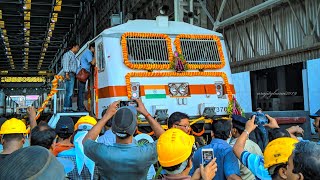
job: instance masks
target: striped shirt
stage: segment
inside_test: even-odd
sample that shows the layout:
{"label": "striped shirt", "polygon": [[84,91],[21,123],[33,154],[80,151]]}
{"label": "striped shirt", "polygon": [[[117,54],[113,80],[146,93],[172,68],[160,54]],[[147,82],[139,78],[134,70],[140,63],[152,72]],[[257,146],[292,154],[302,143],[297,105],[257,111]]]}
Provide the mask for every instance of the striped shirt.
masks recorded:
{"label": "striped shirt", "polygon": [[78,68],[78,59],[76,58],[74,53],[70,50],[64,54],[62,60],[63,73],[64,72],[71,72],[76,73]]}
{"label": "striped shirt", "polygon": [[255,175],[257,179],[266,180],[271,180],[271,176],[270,176],[268,171],[264,166],[264,157],[262,156],[250,153],[247,151],[243,151],[240,158],[241,163],[245,166]]}

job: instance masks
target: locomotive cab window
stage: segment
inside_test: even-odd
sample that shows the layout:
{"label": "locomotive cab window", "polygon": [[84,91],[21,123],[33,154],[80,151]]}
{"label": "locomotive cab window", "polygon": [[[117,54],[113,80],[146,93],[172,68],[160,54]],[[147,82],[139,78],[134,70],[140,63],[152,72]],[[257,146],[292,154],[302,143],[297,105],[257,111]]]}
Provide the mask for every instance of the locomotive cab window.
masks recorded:
{"label": "locomotive cab window", "polygon": [[100,72],[104,71],[105,67],[105,60],[103,48],[103,43],[101,43],[103,42],[99,43],[97,50],[97,65],[99,72]]}
{"label": "locomotive cab window", "polygon": [[176,47],[178,51],[183,55],[188,64],[188,69],[219,69],[224,67],[225,61],[223,53],[221,41],[219,37],[214,35],[195,35],[181,34],[176,37],[175,42]]}
{"label": "locomotive cab window", "polygon": [[167,64],[169,63],[168,59],[169,55],[167,48],[166,40],[158,38],[160,39],[155,38],[151,39],[137,38],[127,38],[127,41],[129,60],[132,64],[152,64],[156,63],[157,64]]}
{"label": "locomotive cab window", "polygon": [[124,62],[129,68],[134,69],[169,69],[170,67],[169,62],[173,59],[172,53],[172,49],[171,40],[169,36],[165,34],[145,33],[129,33],[122,34],[121,42],[123,54]]}
{"label": "locomotive cab window", "polygon": [[189,64],[220,64],[221,60],[219,55],[218,48],[216,41],[215,41],[211,39],[180,39],[181,47],[184,56],[186,60]]}

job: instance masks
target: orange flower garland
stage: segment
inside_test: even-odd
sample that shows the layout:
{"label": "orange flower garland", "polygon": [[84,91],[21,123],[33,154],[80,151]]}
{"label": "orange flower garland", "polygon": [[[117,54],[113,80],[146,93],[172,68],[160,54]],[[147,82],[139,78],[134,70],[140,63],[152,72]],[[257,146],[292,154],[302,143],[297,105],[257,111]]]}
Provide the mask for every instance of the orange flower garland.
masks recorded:
{"label": "orange flower garland", "polygon": [[180,54],[184,54],[183,53],[181,48],[180,39],[199,39],[204,40],[202,39],[209,40],[213,40],[216,42],[218,49],[219,56],[221,60],[221,64],[200,64],[202,65],[196,64],[189,64],[188,62],[188,69],[220,69],[224,67],[225,65],[225,59],[224,57],[222,45],[220,40],[218,36],[212,35],[193,35],[185,34],[181,34],[177,36],[174,42],[175,45],[177,50]]}
{"label": "orange flower garland", "polygon": [[131,89],[131,85],[130,78],[133,77],[184,77],[182,76],[189,77],[199,76],[206,77],[222,77],[226,87],[226,92],[228,96],[229,101],[230,100],[234,97],[233,96],[230,84],[229,84],[227,76],[224,72],[179,72],[181,73],[175,72],[131,72],[126,74],[125,78],[127,89],[127,94],[129,99],[131,98],[132,94]]}
{"label": "orange flower garland", "polygon": [[55,76],[52,82],[52,88],[46,99],[42,104],[40,108],[38,108],[37,114],[35,119],[38,120],[40,116],[40,114],[46,107],[49,101],[51,100],[52,96],[55,96],[53,95],[59,91],[55,89],[59,86],[58,85],[59,80],[63,80],[64,79],[63,76],[55,75]]}
{"label": "orange flower garland", "polygon": [[148,70],[152,70],[156,69],[161,70],[166,69],[170,69],[170,67],[169,63],[167,64],[132,64],[129,60],[128,50],[127,45],[127,37],[144,38],[150,38],[165,39],[166,41],[168,53],[169,57],[168,56],[169,62],[173,61],[173,54],[172,49],[171,40],[169,36],[165,34],[147,33],[143,33],[127,32],[122,35],[121,40],[122,52],[123,54],[124,64],[128,67],[132,69]]}
{"label": "orange flower garland", "polygon": [[99,90],[98,83],[98,67],[95,67],[94,72],[94,82],[95,98],[95,103],[96,105],[95,112],[97,119],[99,115],[98,98],[99,97],[98,95],[98,88]]}

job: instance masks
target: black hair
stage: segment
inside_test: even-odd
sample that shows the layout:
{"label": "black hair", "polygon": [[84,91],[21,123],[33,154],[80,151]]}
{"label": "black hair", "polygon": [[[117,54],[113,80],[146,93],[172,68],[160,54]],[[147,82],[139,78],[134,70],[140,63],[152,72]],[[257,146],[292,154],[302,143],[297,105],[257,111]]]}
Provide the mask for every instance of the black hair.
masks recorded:
{"label": "black hair", "polygon": [[72,49],[74,47],[79,46],[79,43],[76,43],[75,41],[71,41],[73,42],[70,42],[69,47],[69,49]]}
{"label": "black hair", "polygon": [[45,123],[44,123],[39,124],[39,125],[32,129],[31,134],[31,140],[30,142],[31,146],[38,145],[44,147],[48,149],[52,146],[53,142],[56,137],[56,135],[55,130],[50,127]]}
{"label": "black hair", "polygon": [[270,142],[276,139],[283,137],[291,137],[289,132],[287,130],[279,128],[274,128],[276,129],[271,129],[268,131],[268,135],[269,141]]}
{"label": "black hair", "polygon": [[72,133],[57,133],[58,137],[63,139],[64,140],[69,138],[74,134]]}
{"label": "black hair", "polygon": [[168,127],[169,129],[173,127],[174,124],[179,123],[181,123],[179,122],[183,119],[190,119],[188,115],[184,113],[180,112],[175,112],[171,114],[168,120]]}
{"label": "black hair", "polygon": [[212,130],[214,134],[214,137],[219,139],[226,140],[229,138],[232,126],[231,121],[229,120],[213,120],[212,126]]}
{"label": "black hair", "polygon": [[129,138],[130,136],[131,135],[127,134],[123,137],[116,135],[117,138],[118,136],[118,138],[123,140]]}
{"label": "black hair", "polygon": [[245,129],[240,128],[236,126],[233,126],[233,128],[234,128],[239,132],[237,133],[242,134],[244,130]]}
{"label": "black hair", "polygon": [[[274,166],[276,166],[272,174],[269,172],[271,176],[272,179],[276,179],[279,175],[279,172],[280,168],[286,168],[287,167],[287,163],[282,163],[284,164],[278,164]],[[273,167],[272,165],[271,167]]]}
{"label": "black hair", "polygon": [[24,137],[25,136],[21,133],[16,133],[12,134],[4,134],[2,138],[4,141],[8,142],[17,141],[21,141]]}
{"label": "black hair", "polygon": [[320,169],[320,158],[319,160],[320,154],[320,144],[318,144],[314,142],[300,142],[298,143],[297,143],[295,148],[292,154],[293,158],[293,163],[294,167],[292,172],[296,174],[301,173],[303,176],[305,180],[312,180],[319,175]]}
{"label": "black hair", "polygon": [[95,48],[95,42],[93,42],[89,44],[89,49],[94,48]]}

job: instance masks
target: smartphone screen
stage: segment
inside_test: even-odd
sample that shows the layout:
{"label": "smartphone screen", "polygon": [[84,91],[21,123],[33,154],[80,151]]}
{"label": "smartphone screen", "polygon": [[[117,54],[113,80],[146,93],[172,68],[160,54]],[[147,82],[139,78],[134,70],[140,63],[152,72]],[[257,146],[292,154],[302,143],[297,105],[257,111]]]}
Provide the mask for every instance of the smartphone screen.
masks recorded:
{"label": "smartphone screen", "polygon": [[21,108],[20,111],[20,113],[27,113],[27,108]]}
{"label": "smartphone screen", "polygon": [[207,148],[209,149],[202,149],[202,163],[204,166],[208,164],[214,157],[213,149],[211,148]]}
{"label": "smartphone screen", "polygon": [[121,107],[125,106],[129,106],[138,107],[137,102],[135,101],[120,101],[119,106]]}

